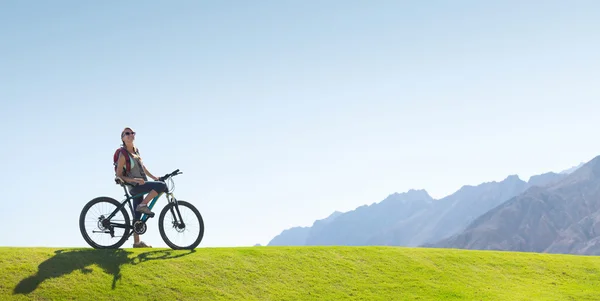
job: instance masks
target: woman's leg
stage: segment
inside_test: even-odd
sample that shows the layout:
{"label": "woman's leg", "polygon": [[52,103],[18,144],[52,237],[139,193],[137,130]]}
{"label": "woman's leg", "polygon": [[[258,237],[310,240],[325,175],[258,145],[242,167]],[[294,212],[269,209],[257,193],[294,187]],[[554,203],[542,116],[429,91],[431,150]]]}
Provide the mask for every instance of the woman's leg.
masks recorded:
{"label": "woman's leg", "polygon": [[[134,235],[134,242],[133,246],[136,247],[140,245],[140,235],[134,232],[133,237]],[[133,204],[134,210],[143,200],[144,199],[140,196],[133,199]],[[134,220],[139,220],[141,217],[142,213],[137,211],[134,211]]]}
{"label": "woman's leg", "polygon": [[148,193],[142,202],[136,207],[136,211],[141,212],[147,214],[152,214],[152,212],[147,206],[150,201],[160,193],[164,192],[168,189],[164,182],[156,181],[148,181],[141,185],[137,186],[132,189],[132,193],[138,194],[139,193],[144,193],[148,192]]}
{"label": "woman's leg", "polygon": [[[141,196],[135,199],[134,200],[135,216],[133,217],[137,220],[141,219],[141,214],[151,212],[147,206],[150,200],[156,196],[160,192],[165,192],[167,189],[165,182],[152,181],[150,182],[145,182],[145,184],[133,187],[129,192],[133,195],[149,192],[149,194],[141,201]],[[134,232],[134,242],[133,247],[147,247],[151,248],[152,246],[146,244],[140,240],[140,235]],[[144,209],[139,210],[141,205]]]}

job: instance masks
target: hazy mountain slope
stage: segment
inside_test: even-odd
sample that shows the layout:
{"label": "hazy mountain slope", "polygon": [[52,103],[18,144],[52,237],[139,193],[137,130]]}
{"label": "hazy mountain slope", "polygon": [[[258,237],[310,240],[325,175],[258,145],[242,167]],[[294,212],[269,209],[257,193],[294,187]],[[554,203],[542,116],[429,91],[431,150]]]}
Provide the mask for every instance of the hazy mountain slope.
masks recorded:
{"label": "hazy mountain slope", "polygon": [[389,196],[382,202],[368,206],[362,206],[352,211],[344,213],[318,231],[311,232],[306,242],[306,245],[368,245],[371,238],[375,233],[380,233],[386,231],[399,222],[411,218],[411,217],[429,209],[433,200],[425,190],[411,190],[405,193],[396,193]]}
{"label": "hazy mountain slope", "polygon": [[336,211],[324,219],[315,221],[311,227],[295,227],[285,230],[280,234],[274,237],[268,244],[270,246],[300,246],[305,245],[308,237],[311,232],[319,231],[319,229],[323,227],[328,223],[332,221],[337,217],[343,213]]}
{"label": "hazy mountain slope", "polygon": [[600,254],[600,248],[598,244],[600,231],[599,217],[600,201],[600,157],[596,157],[560,181],[545,187],[533,187],[522,194],[508,201],[478,218],[461,233],[433,245],[440,247],[475,249],[489,249],[579,254]]}

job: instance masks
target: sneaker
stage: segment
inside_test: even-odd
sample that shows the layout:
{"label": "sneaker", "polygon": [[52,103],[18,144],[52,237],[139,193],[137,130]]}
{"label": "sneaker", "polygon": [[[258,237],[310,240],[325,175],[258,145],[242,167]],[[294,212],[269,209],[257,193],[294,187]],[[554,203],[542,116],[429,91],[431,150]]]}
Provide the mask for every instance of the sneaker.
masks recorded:
{"label": "sneaker", "polygon": [[146,244],[145,242],[141,241],[136,244],[136,243],[133,244],[133,248],[152,248],[152,246]]}
{"label": "sneaker", "polygon": [[150,215],[154,215],[154,213],[150,210],[146,204],[139,204],[136,209],[136,211]]}

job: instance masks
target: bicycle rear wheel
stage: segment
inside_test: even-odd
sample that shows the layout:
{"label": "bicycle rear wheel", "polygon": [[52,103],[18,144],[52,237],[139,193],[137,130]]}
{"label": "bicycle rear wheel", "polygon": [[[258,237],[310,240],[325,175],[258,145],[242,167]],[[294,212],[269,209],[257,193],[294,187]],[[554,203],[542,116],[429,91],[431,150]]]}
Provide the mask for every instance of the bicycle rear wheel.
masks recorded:
{"label": "bicycle rear wheel", "polygon": [[202,217],[198,210],[194,206],[188,202],[179,200],[176,207],[175,203],[170,203],[164,207],[160,214],[158,222],[160,235],[166,244],[173,249],[194,249],[199,245],[203,237],[204,231],[204,225]]}
{"label": "bicycle rear wheel", "polygon": [[[123,245],[129,236],[130,230],[130,218],[125,208],[121,208],[109,222],[106,218],[121,205],[117,200],[107,197],[98,197],[88,202],[81,211],[79,222],[80,231],[85,241],[94,248],[99,249],[109,249],[118,248]],[[116,224],[120,227],[115,227]],[[111,235],[111,231],[114,236]]]}

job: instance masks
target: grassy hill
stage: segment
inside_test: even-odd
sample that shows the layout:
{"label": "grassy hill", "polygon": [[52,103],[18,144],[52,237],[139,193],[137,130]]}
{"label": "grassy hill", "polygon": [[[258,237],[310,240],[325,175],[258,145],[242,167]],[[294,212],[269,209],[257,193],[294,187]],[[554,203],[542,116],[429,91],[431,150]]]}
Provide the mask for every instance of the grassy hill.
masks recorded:
{"label": "grassy hill", "polygon": [[527,253],[391,247],[258,247],[236,248],[201,248],[194,251],[173,251],[169,249],[125,249],[108,251],[85,249],[14,248],[0,248],[0,300],[274,300],[518,300],[600,300],[600,257]]}

